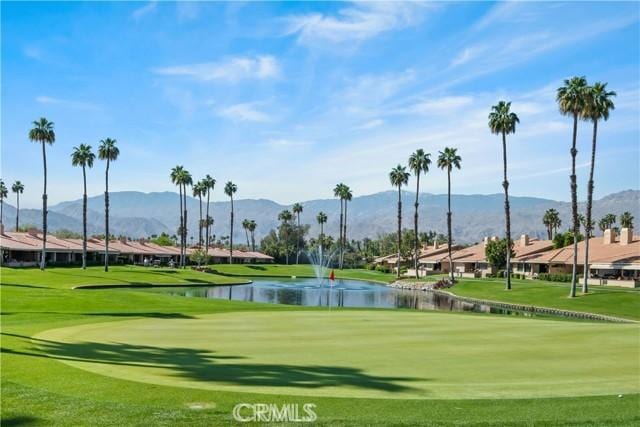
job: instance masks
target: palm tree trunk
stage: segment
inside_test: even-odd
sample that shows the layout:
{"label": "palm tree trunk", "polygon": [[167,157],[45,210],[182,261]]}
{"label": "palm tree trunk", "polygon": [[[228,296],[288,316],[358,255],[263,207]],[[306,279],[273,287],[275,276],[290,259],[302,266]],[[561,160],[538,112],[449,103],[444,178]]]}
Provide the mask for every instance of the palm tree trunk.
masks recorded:
{"label": "palm tree trunk", "polygon": [[509,185],[507,177],[507,160],[506,135],[504,131],[502,132],[503,154],[503,167],[504,177],[503,186],[505,193],[505,210],[506,232],[507,245],[506,262],[506,289],[511,291],[511,241],[510,218],[510,208],[508,194],[508,189]]}
{"label": "palm tree trunk", "polygon": [[184,236],[183,232],[184,228],[183,205],[182,206],[183,201],[182,194],[182,184],[179,184],[179,192],[180,214],[180,225],[179,229],[180,239],[180,255],[179,266],[180,268],[183,264],[183,244]]}
{"label": "palm tree trunk", "polygon": [[43,216],[43,239],[40,269],[44,271],[46,264],[46,249],[47,227],[47,169],[46,156],[45,143],[46,142],[42,141],[43,166],[44,176],[44,187],[42,199],[43,199],[43,208],[42,212]]}
{"label": "palm tree trunk", "polygon": [[419,193],[419,189],[420,173],[418,172],[416,176],[417,181],[416,182],[416,195],[415,199],[414,228],[415,251],[414,258],[414,267],[415,271],[416,279],[419,279],[418,265],[419,251],[419,246],[420,244],[419,240],[418,225],[418,221]]}
{"label": "palm tree trunk", "polygon": [[338,262],[340,265],[340,261],[342,254],[343,247],[342,236],[343,222],[344,218],[343,209],[344,211],[343,204],[343,200],[341,197],[340,202],[340,210],[339,231],[339,237],[338,241],[339,247],[339,258]]}
{"label": "palm tree trunk", "polygon": [[320,224],[321,231],[320,229],[320,240],[319,238],[320,253],[322,253],[323,242],[324,238],[323,225],[322,221]]}
{"label": "palm tree trunk", "polygon": [[[0,224],[3,224],[3,208],[4,204],[3,202],[3,198],[0,198]],[[17,229],[16,231],[18,231]]]}
{"label": "palm tree trunk", "polygon": [[234,215],[233,198],[231,195],[230,199],[231,201],[230,222],[230,249],[229,264],[233,264],[233,231]]}
{"label": "palm tree trunk", "polygon": [[592,226],[592,205],[594,185],[594,173],[596,152],[597,132],[597,120],[593,120],[593,129],[592,146],[591,159],[590,172],[588,184],[588,190],[586,212],[586,222],[585,250],[584,273],[584,278],[582,290],[583,293],[588,293],[589,263],[589,243]]}
{"label": "palm tree trunk", "polygon": [[397,278],[400,278],[400,267],[401,245],[401,209],[402,211],[401,202],[401,187],[399,184],[398,189],[398,204],[397,221],[398,225],[397,236]]}
{"label": "palm tree trunk", "polygon": [[252,252],[255,252],[255,239],[254,230],[251,230],[251,244]]}
{"label": "palm tree trunk", "polygon": [[247,245],[247,250],[250,246],[249,237],[248,229],[246,227],[244,228],[246,237]]}
{"label": "palm tree trunk", "polygon": [[199,228],[198,226],[199,232],[199,240],[198,244],[200,248],[202,247],[203,243],[202,228],[203,230],[203,218],[202,213],[203,215],[202,204],[202,197],[199,193]]}
{"label": "palm tree trunk", "polygon": [[187,261],[187,243],[188,233],[187,226],[188,222],[187,215],[187,186],[185,182],[183,192],[184,203],[183,205],[184,213],[184,225],[183,232],[184,236],[183,241],[183,250],[184,254],[183,261],[183,269],[187,268],[186,267]]}
{"label": "palm tree trunk", "polygon": [[450,272],[451,280],[452,285],[455,279],[454,276],[452,256],[452,232],[451,215],[452,217],[451,210],[451,191],[450,168],[447,172],[448,182],[448,207],[447,218],[448,240],[448,253]]}
{"label": "palm tree trunk", "polygon": [[205,258],[206,260],[205,264],[208,264],[208,252],[210,241],[209,242],[210,226],[209,216],[210,196],[210,188],[207,188],[207,196],[206,217],[206,226],[205,247]]}
{"label": "palm tree trunk", "polygon": [[86,169],[84,164],[82,168],[83,174],[83,184],[84,188],[83,197],[83,235],[82,269],[86,269],[87,244],[87,201],[86,178]]}
{"label": "palm tree trunk", "polygon": [[105,174],[105,264],[104,271],[108,273],[109,265],[109,239],[110,241],[109,232],[109,198],[108,183],[109,169],[110,161],[107,155],[107,160]]}
{"label": "palm tree trunk", "polygon": [[[345,199],[344,204],[344,213],[343,234],[343,246],[346,247],[347,241],[347,214],[348,200]],[[344,247],[341,255],[340,266],[341,271],[343,268],[344,258],[344,254],[345,250]]]}
{"label": "palm tree trunk", "polygon": [[572,276],[571,282],[570,297],[572,298],[576,296],[577,278],[577,259],[578,239],[579,227],[577,199],[576,159],[577,153],[576,145],[578,116],[574,113],[573,135],[571,152],[572,162],[572,173],[570,178],[572,213],[572,219],[573,223],[572,226],[574,238],[573,247]]}
{"label": "palm tree trunk", "polygon": [[299,263],[300,243],[300,213],[297,213],[297,221],[296,242],[296,265],[300,264]]}
{"label": "palm tree trunk", "polygon": [[16,193],[17,201],[16,220],[16,232],[20,231],[19,230],[19,220],[20,202],[20,193],[18,192]]}

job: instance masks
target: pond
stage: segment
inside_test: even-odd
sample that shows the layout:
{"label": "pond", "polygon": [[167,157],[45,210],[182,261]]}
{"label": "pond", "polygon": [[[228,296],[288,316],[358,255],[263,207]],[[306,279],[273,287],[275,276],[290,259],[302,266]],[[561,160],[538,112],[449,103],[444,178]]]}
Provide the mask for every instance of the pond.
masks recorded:
{"label": "pond", "polygon": [[310,306],[361,308],[398,308],[424,310],[435,310],[465,312],[477,312],[531,316],[530,312],[514,311],[488,305],[463,301],[451,296],[430,292],[392,288],[377,283],[355,280],[335,280],[331,286],[327,280],[320,284],[314,279],[306,279],[254,278],[252,284],[204,287],[176,287],[147,289],[146,291],[166,293],[172,295],[186,297],[223,299],[264,303]]}

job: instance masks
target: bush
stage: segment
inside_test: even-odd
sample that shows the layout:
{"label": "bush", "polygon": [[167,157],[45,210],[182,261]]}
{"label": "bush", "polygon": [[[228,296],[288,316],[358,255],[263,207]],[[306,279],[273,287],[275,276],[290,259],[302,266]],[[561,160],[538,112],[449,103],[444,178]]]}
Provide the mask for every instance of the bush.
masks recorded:
{"label": "bush", "polygon": [[450,288],[455,284],[453,283],[452,283],[448,280],[444,280],[442,279],[438,281],[432,286],[432,289],[445,289]]}
{"label": "bush", "polygon": [[543,280],[555,282],[571,282],[572,275],[570,274],[556,273],[541,273],[537,276],[539,280]]}
{"label": "bush", "polygon": [[381,272],[384,273],[390,273],[391,271],[391,270],[388,266],[380,264],[376,266],[375,267],[375,271]]}

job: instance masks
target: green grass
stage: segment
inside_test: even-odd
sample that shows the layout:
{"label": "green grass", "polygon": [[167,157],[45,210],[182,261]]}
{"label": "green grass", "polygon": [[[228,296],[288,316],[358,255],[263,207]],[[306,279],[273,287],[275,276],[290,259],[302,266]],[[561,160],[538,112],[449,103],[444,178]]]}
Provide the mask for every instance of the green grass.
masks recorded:
{"label": "green grass", "polygon": [[[216,264],[209,267],[222,274],[227,275],[251,277],[289,277],[293,276],[300,277],[315,277],[313,269],[310,265],[283,265],[275,264],[253,265],[231,264]],[[342,270],[336,269],[334,270],[336,278],[347,279],[354,279],[374,281],[384,283],[389,283],[395,280],[395,275],[370,270],[360,269],[346,269]]]}
{"label": "green grass", "polygon": [[570,284],[530,280],[512,280],[512,289],[508,291],[504,289],[504,279],[463,279],[449,290],[456,295],[494,301],[499,301],[511,303],[594,313],[621,317],[640,321],[640,289],[631,289],[591,286],[588,294],[583,294],[579,291],[575,298],[568,298]]}
{"label": "green grass", "polygon": [[[359,356],[337,349],[326,359],[304,351],[313,338],[289,338],[288,331],[296,325],[279,316],[301,316],[300,321],[308,321],[306,335],[322,325],[322,320],[313,316],[329,315],[325,310],[196,298],[183,298],[125,289],[93,290],[70,290],[74,285],[102,283],[161,283],[168,284],[201,282],[227,283],[232,278],[188,271],[154,273],[148,269],[117,267],[107,276],[95,267],[84,272],[78,269],[24,270],[0,269],[2,313],[2,425],[230,425],[232,407],[239,402],[266,403],[316,403],[320,424],[329,425],[451,425],[455,424],[510,425],[637,425],[640,400],[637,394],[576,397],[504,399],[413,399],[348,398],[279,393],[262,394],[229,390],[215,390],[148,383],[99,374],[78,368],[60,360],[63,356],[92,357],[108,361],[134,361],[162,365],[161,370],[178,374],[186,369],[199,369],[199,359],[191,359],[200,350],[214,349],[213,360],[221,364],[269,362],[273,365],[341,366],[356,363],[355,357],[366,359],[366,350]],[[333,323],[326,324],[326,332],[336,328],[344,336],[366,339],[367,333],[349,334],[349,329],[358,326],[354,322],[382,313],[386,318],[371,318],[380,329],[371,333],[399,341],[406,334],[409,339],[393,352],[409,358],[418,343],[443,328],[438,345],[453,339],[458,345],[450,350],[447,358],[430,362],[444,368],[459,355],[471,360],[480,361],[501,346],[493,341],[493,348],[476,344],[492,337],[491,328],[480,328],[480,316],[413,312],[360,310],[334,310],[333,314],[347,315],[342,328]],[[579,349],[598,355],[607,349],[596,345],[585,350],[580,328],[594,328],[600,340],[614,346],[615,363],[604,369],[613,374],[620,357],[637,361],[637,347],[622,355],[617,347],[626,345],[626,331],[638,325],[617,325],[521,319],[509,329],[510,319],[491,317],[492,322],[507,321],[501,334],[505,341],[517,341],[522,327],[529,338],[559,325],[569,328],[552,353],[540,353],[534,342],[509,357],[501,355],[505,372],[521,363],[518,359],[555,358],[557,353]],[[270,324],[259,317],[284,322],[284,339],[291,340],[281,361],[275,356],[283,351],[272,347],[262,360],[244,339],[236,343],[227,339],[217,349],[218,330],[203,342],[192,343],[168,354],[162,350],[162,325],[198,324],[200,315],[203,321],[219,318],[241,328],[245,316],[248,325],[256,328],[253,337]],[[148,334],[140,336],[141,342],[104,345],[107,337],[99,335],[84,348],[66,344],[63,339],[47,345],[31,338],[46,335],[47,330],[108,322],[121,334],[130,320],[146,325]],[[380,363],[357,367],[360,371],[349,375],[393,376],[396,363],[379,352]],[[422,336],[410,326],[400,327],[403,318],[426,324]],[[469,381],[481,370],[467,365]],[[244,351],[251,359],[227,359],[214,356],[243,356]],[[450,322],[463,328],[456,333],[446,325]],[[537,363],[529,363],[533,379],[537,373]],[[336,373],[320,371],[322,381]],[[602,328],[618,339],[612,344]],[[270,373],[261,371],[258,376],[245,376],[254,380]],[[588,375],[590,379],[601,376],[597,369]],[[196,403],[206,407],[201,410],[189,409]],[[466,328],[478,330],[477,334],[464,334]],[[143,345],[161,347],[157,349],[135,348]],[[588,357],[575,354],[577,363]],[[303,358],[318,358],[313,365]],[[121,369],[123,364],[103,363]],[[459,333],[469,339],[457,340]],[[430,323],[439,319],[440,327]],[[143,340],[161,340],[155,344]],[[202,334],[201,327],[192,332]]]}

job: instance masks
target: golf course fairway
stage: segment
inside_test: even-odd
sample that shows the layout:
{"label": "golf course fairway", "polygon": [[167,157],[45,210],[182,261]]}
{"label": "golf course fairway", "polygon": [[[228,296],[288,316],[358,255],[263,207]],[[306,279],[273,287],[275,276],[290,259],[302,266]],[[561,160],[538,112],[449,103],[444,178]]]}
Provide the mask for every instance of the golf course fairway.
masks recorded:
{"label": "golf course fairway", "polygon": [[637,324],[611,324],[479,315],[371,310],[343,311],[301,311],[282,312],[242,312],[201,315],[185,318],[153,318],[86,324],[45,331],[33,336],[33,343],[49,356],[75,367],[110,377],[153,384],[200,389],[285,395],[360,398],[425,399],[527,398],[611,395],[639,393],[640,366],[636,355],[640,329]]}

